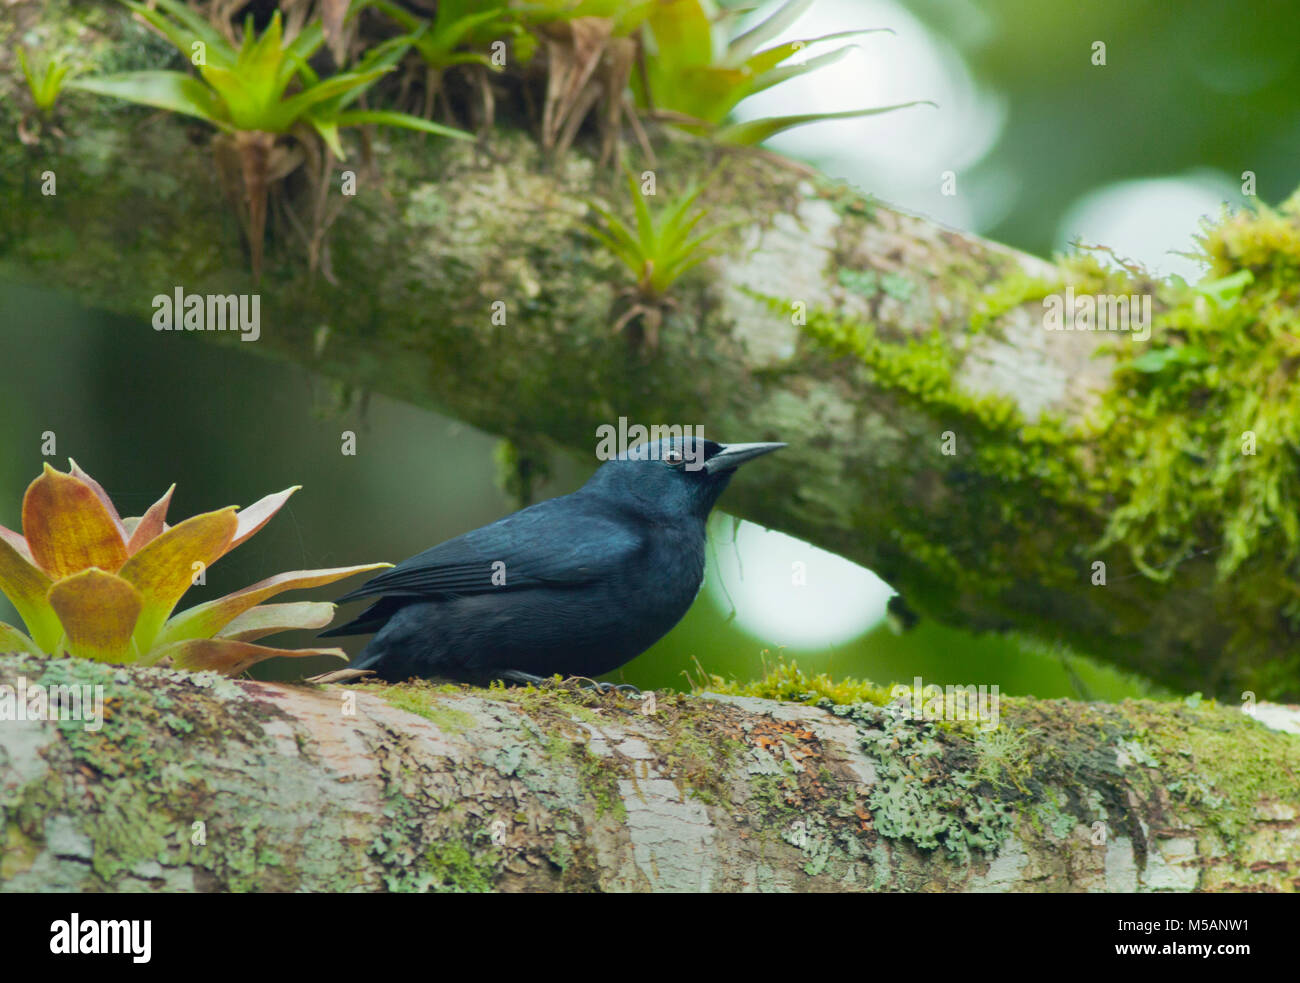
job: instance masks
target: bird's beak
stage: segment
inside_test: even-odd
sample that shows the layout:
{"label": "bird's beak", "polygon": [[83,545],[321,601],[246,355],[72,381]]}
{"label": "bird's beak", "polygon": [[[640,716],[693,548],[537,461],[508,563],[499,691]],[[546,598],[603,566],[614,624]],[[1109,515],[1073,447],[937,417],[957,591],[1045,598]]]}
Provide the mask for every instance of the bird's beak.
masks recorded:
{"label": "bird's beak", "polygon": [[780,442],[770,442],[768,443],[740,443],[723,445],[721,451],[706,461],[704,467],[707,472],[712,474],[735,469],[742,463],[788,446]]}

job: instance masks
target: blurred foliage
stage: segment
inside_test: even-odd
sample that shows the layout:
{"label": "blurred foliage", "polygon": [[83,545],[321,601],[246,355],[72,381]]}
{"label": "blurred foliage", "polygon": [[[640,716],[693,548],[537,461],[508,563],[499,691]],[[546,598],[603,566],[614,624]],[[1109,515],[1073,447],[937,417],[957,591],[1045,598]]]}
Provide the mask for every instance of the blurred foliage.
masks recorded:
{"label": "blurred foliage", "polygon": [[[1090,190],[1118,181],[1211,169],[1238,179],[1244,170],[1256,173],[1260,199],[1281,202],[1300,182],[1300,20],[1294,0],[1245,0],[1227,6],[1217,0],[1184,0],[1176,5],[1155,0],[1102,0],[1084,5],[1035,4],[1009,0],[899,0],[962,54],[977,80],[1002,100],[1008,112],[999,141],[971,176],[1005,177],[1015,189],[1005,215],[981,233],[1043,256],[1053,248],[1057,224],[1070,205]],[[1106,65],[1093,65],[1093,43],[1106,43]]]}
{"label": "blurred foliage", "polygon": [[492,65],[491,56],[481,48],[487,43],[515,33],[519,27],[510,17],[504,3],[484,9],[479,0],[440,0],[432,19],[424,20],[399,5],[382,0],[375,0],[374,5],[394,20],[411,35],[413,46],[428,66],[435,71],[442,71],[460,64]]}
{"label": "blurred foliage", "polygon": [[[1112,460],[1123,491],[1101,547],[1118,542],[1129,543],[1134,560],[1147,576],[1166,580],[1180,561],[1195,551],[1215,551],[1219,576],[1242,585],[1242,609],[1260,607],[1252,617],[1283,617],[1300,626],[1300,516],[1300,404],[1295,397],[1295,373],[1300,354],[1294,311],[1300,302],[1300,191],[1279,208],[1238,213],[1205,230],[1202,245],[1214,278],[1193,287],[1175,279],[1161,290],[1169,308],[1159,313],[1149,348],[1118,366],[1119,395],[1107,405],[1097,436],[1107,460]],[[1124,274],[1093,270],[1097,293],[1136,294],[1142,284]]]}

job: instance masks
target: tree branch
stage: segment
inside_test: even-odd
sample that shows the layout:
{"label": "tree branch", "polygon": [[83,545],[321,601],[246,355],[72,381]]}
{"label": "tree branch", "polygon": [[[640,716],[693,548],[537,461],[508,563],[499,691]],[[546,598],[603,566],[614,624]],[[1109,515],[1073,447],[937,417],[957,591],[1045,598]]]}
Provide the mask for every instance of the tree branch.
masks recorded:
{"label": "tree branch", "polygon": [[560,688],[508,691],[411,684],[363,689],[277,685],[156,669],[119,668],[83,661],[4,656],[0,658],[0,717],[14,715],[20,689],[34,717],[58,686],[100,688],[105,720],[0,720],[0,889],[85,891],[602,890],[1017,891],[1296,890],[1300,883],[1300,818],[1294,793],[1300,774],[1300,737],[1271,730],[1237,710],[1135,701],[1112,706],[1002,699],[996,726],[901,719],[870,703],[824,708],[744,698],[657,694],[654,705]]}
{"label": "tree branch", "polygon": [[[252,284],[238,221],[221,192],[201,125],[75,96],[56,134],[31,147],[0,145],[5,230],[0,235],[3,275],[71,291],[87,304],[140,317],[145,332],[158,294],[261,294],[261,336],[254,344],[211,333],[204,337],[297,362],[350,383],[446,412],[495,433],[590,455],[602,423],[698,424],[719,440],[788,440],[792,447],[727,493],[727,509],[839,553],[877,571],[927,617],[975,630],[1020,629],[1063,642],[1172,686],[1239,699],[1244,688],[1277,698],[1300,697],[1300,654],[1293,615],[1297,557],[1279,538],[1253,576],[1221,577],[1205,529],[1190,529],[1191,553],[1166,581],[1145,574],[1130,542],[1100,546],[1126,491],[1115,482],[1124,451],[1091,445],[1071,429],[1112,397],[1114,360],[1097,352],[1106,335],[1043,330],[1041,297],[1079,279],[1079,274],[896,211],[762,153],[722,153],[701,144],[660,141],[657,182],[668,196],[721,166],[704,195],[708,224],[738,222],[720,255],[675,288],[657,351],[641,351],[610,331],[622,311],[626,271],[586,236],[584,222],[592,195],[619,211],[624,191],[578,149],[556,166],[545,164],[532,137],[503,123],[474,147],[379,131],[371,164],[351,159],[359,185],[330,234],[335,285],[306,271],[305,251],[283,225],[272,233],[264,283]],[[136,30],[110,11],[79,35],[82,54],[94,64],[140,58]],[[0,64],[0,125],[12,133],[20,100],[16,68]],[[0,33],[32,21],[30,5],[0,9]],[[39,21],[56,34],[74,14],[53,3]],[[46,171],[57,176],[57,195],[40,193]],[[291,183],[282,207],[305,206]],[[1097,562],[1107,566],[1106,585],[1094,582]],[[191,341],[160,332],[159,345]]]}

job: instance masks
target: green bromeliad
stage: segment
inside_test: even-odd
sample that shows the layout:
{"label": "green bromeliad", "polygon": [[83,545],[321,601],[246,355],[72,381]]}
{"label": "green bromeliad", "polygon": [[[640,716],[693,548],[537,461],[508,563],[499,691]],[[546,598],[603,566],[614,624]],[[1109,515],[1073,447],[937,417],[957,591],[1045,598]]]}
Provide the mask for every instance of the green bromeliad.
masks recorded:
{"label": "green bromeliad", "polygon": [[925,100],[841,112],[800,114],[728,123],[728,117],[739,103],[750,96],[831,63],[846,55],[851,48],[843,46],[793,65],[786,62],[808,46],[872,32],[863,30],[842,32],[761,47],[797,21],[807,11],[813,0],[789,0],[768,18],[720,46],[715,43],[715,17],[710,0],[662,0],[649,17],[644,81],[633,75],[639,101],[656,111],[663,119],[691,132],[708,135],[718,142],[753,146],[787,129],[823,120],[864,117],[920,104]]}
{"label": "green bromeliad", "polygon": [[308,63],[326,42],[322,21],[315,19],[293,37],[285,37],[279,10],[259,37],[251,16],[246,19],[241,42],[237,48],[208,20],[180,0],[156,0],[157,10],[131,0],[121,1],[175,46],[197,70],[198,77],[184,71],[152,70],[77,78],[66,83],[66,87],[197,117],[216,128],[238,158],[248,207],[247,230],[254,275],[260,277],[268,186],[297,167],[299,160],[277,144],[277,138],[314,132],[338,159],[346,157],[339,135],[340,128],[372,124],[401,127],[458,139],[472,139],[471,134],[408,114],[389,110],[350,108],[377,80],[395,68],[414,39],[402,36],[371,47],[350,70],[322,77]]}

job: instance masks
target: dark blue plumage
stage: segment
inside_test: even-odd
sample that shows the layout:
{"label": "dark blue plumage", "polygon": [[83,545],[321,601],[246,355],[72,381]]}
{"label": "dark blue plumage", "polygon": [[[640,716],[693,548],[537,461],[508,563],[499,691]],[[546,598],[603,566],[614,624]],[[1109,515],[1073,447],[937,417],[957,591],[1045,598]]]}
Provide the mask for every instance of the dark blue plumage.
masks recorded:
{"label": "dark blue plumage", "polygon": [[651,646],[683,617],[703,583],[707,516],[740,463],[784,446],[780,444],[733,444],[671,439],[639,446],[604,464],[580,490],[530,507],[431,548],[382,573],[340,599],[380,598],[356,619],[323,635],[377,633],[349,669],[370,670],[390,682],[415,677],[441,677],[480,682],[512,674],[597,676],[621,666]]}

